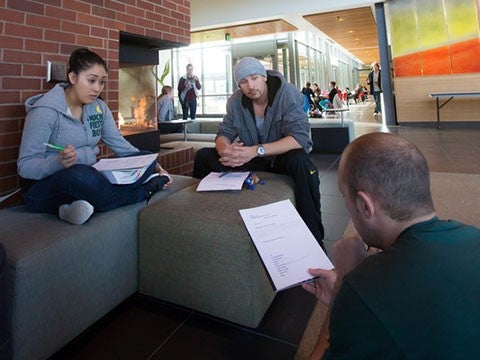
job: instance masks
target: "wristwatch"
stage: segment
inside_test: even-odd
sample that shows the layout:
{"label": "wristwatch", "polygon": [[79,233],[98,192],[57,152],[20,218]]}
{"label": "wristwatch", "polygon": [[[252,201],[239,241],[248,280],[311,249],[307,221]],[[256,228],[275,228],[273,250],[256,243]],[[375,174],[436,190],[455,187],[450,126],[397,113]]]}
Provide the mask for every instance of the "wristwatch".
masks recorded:
{"label": "wristwatch", "polygon": [[261,157],[265,156],[266,151],[263,145],[258,145],[257,150],[257,154],[260,158]]}

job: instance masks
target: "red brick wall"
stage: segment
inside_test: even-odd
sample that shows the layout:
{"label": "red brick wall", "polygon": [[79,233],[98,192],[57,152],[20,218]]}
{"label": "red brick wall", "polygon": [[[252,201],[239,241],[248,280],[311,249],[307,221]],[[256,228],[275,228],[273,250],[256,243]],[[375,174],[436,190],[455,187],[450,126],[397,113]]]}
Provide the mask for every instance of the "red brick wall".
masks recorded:
{"label": "red brick wall", "polygon": [[[16,164],[25,114],[24,101],[32,95],[49,90],[53,86],[46,82],[46,61],[67,61],[70,54],[76,47],[88,47],[106,59],[109,68],[108,83],[102,95],[116,118],[118,110],[118,75],[119,31],[123,31],[186,45],[190,43],[190,0],[67,0],[0,0],[0,172],[0,196],[9,193],[20,186],[16,170]],[[0,207],[19,201],[17,197],[0,204]]]}

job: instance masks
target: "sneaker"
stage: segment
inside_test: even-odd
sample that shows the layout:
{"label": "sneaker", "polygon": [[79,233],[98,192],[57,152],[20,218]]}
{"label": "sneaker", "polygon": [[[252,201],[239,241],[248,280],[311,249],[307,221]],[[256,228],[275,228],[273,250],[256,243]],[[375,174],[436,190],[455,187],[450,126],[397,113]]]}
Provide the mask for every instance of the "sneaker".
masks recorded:
{"label": "sneaker", "polygon": [[155,193],[161,190],[163,190],[163,187],[170,181],[169,177],[165,175],[161,175],[157,173],[153,173],[142,186],[144,193],[145,198],[148,202]]}
{"label": "sneaker", "polygon": [[88,202],[84,200],[78,200],[68,204],[64,204],[59,207],[59,218],[68,222],[72,224],[79,225],[85,223],[91,216],[94,212],[94,207]]}
{"label": "sneaker", "polygon": [[144,180],[142,184],[146,184],[148,182],[153,178],[159,176],[159,173],[153,173],[145,180]]}
{"label": "sneaker", "polygon": [[161,176],[167,176],[171,182],[172,179],[169,173],[164,169],[162,167],[160,164],[160,163],[157,162],[156,167],[156,172]]}

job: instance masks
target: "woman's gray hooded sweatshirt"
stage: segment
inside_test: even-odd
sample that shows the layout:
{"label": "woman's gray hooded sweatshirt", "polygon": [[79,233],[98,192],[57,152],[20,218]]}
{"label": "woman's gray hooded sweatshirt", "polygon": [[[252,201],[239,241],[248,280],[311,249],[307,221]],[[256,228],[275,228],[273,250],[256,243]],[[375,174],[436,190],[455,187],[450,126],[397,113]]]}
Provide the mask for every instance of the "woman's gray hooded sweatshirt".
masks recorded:
{"label": "woman's gray hooded sweatshirt", "polygon": [[125,140],[116,125],[111,112],[103,100],[97,99],[93,102],[83,106],[82,122],[72,117],[68,108],[65,95],[65,89],[70,85],[66,84],[58,84],[45,94],[41,94],[28,98],[25,103],[27,114],[25,122],[17,165],[19,175],[24,178],[38,180],[45,178],[63,169],[58,156],[58,150],[45,147],[44,142],[64,147],[70,144],[74,146],[77,152],[77,164],[93,165],[96,161],[99,150],[98,144],[101,139],[117,156],[123,156],[138,151],[138,149]]}

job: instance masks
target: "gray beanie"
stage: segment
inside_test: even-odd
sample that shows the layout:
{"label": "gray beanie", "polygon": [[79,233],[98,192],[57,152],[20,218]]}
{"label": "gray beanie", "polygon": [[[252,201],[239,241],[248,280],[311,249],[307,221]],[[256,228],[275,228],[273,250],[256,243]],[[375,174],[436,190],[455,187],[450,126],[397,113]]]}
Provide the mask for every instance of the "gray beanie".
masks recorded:
{"label": "gray beanie", "polygon": [[233,70],[233,74],[235,82],[239,85],[242,80],[247,76],[257,74],[267,78],[267,73],[264,66],[260,62],[260,61],[255,58],[251,57],[243,57],[238,63],[234,65]]}

